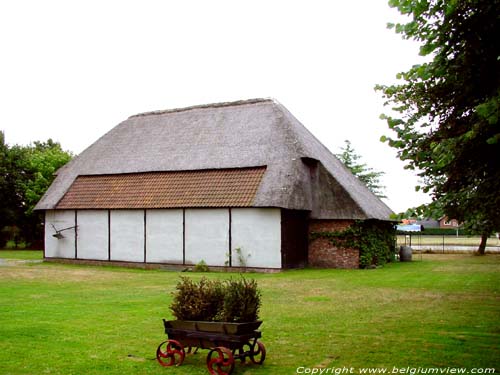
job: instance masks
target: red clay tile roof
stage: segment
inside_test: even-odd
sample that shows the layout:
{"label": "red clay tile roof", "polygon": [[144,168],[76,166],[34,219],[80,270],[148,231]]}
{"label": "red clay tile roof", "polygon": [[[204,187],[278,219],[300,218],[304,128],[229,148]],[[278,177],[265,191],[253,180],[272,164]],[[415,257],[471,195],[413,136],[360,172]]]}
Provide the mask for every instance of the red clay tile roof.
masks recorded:
{"label": "red clay tile roof", "polygon": [[58,203],[55,209],[116,209],[206,207],[246,207],[251,206],[265,171],[267,167],[211,170],[165,172],[155,172],[124,174],[78,176],[62,199]]}

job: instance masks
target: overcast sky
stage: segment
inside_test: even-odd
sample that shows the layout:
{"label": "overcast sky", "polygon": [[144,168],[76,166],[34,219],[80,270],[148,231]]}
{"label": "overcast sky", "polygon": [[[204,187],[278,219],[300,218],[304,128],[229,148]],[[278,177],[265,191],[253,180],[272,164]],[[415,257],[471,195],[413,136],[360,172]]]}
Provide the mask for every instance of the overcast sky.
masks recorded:
{"label": "overcast sky", "polygon": [[257,1],[188,1],[123,1],[29,1],[2,1],[0,8],[0,130],[4,130],[8,144],[27,144],[33,141],[51,138],[61,143],[64,148],[78,154],[106,132],[131,115],[146,111],[175,108],[199,104],[263,97],[272,97],[279,101],[323,143],[336,154],[347,138],[369,167],[386,173],[383,182],[386,186],[387,203],[396,213],[429,200],[427,196],[414,192],[417,179],[396,157],[395,151],[379,141],[380,135],[389,134],[386,123],[378,118],[385,110],[380,95],[373,90],[375,84],[395,82],[395,75],[419,62],[418,46],[386,29],[386,24],[399,18],[397,11],[389,8],[386,0],[328,1]]}

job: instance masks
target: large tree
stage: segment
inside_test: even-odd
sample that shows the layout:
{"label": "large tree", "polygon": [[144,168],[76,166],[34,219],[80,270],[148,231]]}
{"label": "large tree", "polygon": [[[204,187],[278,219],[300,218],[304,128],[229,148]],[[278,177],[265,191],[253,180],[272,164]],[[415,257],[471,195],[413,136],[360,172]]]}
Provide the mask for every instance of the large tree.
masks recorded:
{"label": "large tree", "polygon": [[352,146],[350,140],[345,140],[345,146],[340,148],[340,153],[334,155],[361,181],[376,195],[381,198],[386,198],[384,191],[385,187],[381,183],[380,178],[386,173],[373,170],[373,168],[368,167],[367,164],[361,162],[361,157]]}
{"label": "large tree", "polygon": [[19,232],[19,223],[22,216],[23,196],[19,190],[18,182],[24,179],[25,173],[24,168],[19,168],[20,162],[23,158],[24,152],[20,147],[10,147],[5,141],[4,133],[0,130],[0,238],[1,236],[0,246],[2,246],[4,241],[15,233]]}
{"label": "large tree", "polygon": [[16,145],[10,146],[5,143],[3,132],[0,131],[0,198],[2,202],[0,209],[0,231],[6,226],[20,229],[20,236],[28,243],[34,244],[43,238],[43,232],[42,227],[43,219],[40,213],[33,211],[35,205],[45,192],[53,180],[55,171],[68,162],[72,157],[71,153],[63,150],[60,144],[50,139],[45,142],[35,142],[31,145],[26,146]]}
{"label": "large tree", "polygon": [[0,203],[0,230],[4,228],[7,225],[11,223],[15,215],[11,205],[6,203],[12,201],[15,194],[15,182],[12,177],[12,167],[10,161],[9,148],[5,141],[4,133],[0,130]]}
{"label": "large tree", "polygon": [[23,198],[23,215],[20,219],[20,226],[24,239],[28,242],[32,244],[43,239],[43,217],[40,212],[33,211],[34,207],[46,191],[54,179],[57,170],[71,160],[72,154],[63,150],[60,144],[49,139],[45,142],[35,141],[33,145],[28,146],[24,148],[24,158],[20,161],[22,170],[24,171],[24,178],[18,180],[18,189]]}
{"label": "large tree", "polygon": [[428,62],[414,66],[406,72],[398,74],[399,84],[377,86],[386,99],[386,105],[392,105],[392,112],[384,116],[396,136],[381,137],[398,151],[400,159],[407,162],[407,168],[417,170],[423,182],[415,188],[431,193],[433,201],[429,206],[419,208],[419,212],[436,210],[464,222],[466,227],[483,236],[478,253],[484,253],[487,238],[493,231],[500,231],[500,131],[499,127],[500,99],[500,0],[390,0],[390,5],[409,17],[408,22],[388,25],[406,39],[412,39],[420,43],[420,54],[428,57]]}

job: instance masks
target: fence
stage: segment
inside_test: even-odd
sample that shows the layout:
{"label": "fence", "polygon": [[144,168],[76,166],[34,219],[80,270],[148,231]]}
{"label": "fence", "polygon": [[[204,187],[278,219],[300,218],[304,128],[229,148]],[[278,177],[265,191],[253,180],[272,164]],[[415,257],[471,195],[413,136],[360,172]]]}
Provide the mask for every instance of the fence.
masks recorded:
{"label": "fence", "polygon": [[[444,252],[470,252],[475,251],[478,249],[481,239],[479,236],[449,235],[427,235],[419,233],[410,234],[401,234],[397,235],[397,245],[411,246],[413,250],[421,251]],[[498,236],[493,236],[488,238],[486,250],[489,252],[500,252],[500,240]]]}

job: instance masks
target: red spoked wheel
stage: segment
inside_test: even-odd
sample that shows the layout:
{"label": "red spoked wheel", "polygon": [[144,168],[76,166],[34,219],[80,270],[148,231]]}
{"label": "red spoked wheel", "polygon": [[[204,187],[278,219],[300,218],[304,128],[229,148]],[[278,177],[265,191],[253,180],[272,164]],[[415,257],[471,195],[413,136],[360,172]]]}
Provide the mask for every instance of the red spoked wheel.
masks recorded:
{"label": "red spoked wheel", "polygon": [[207,356],[207,365],[209,373],[213,375],[227,375],[231,374],[234,368],[234,358],[232,352],[228,348],[222,347],[217,347],[212,349],[211,349]]}
{"label": "red spoked wheel", "polygon": [[250,354],[250,358],[253,363],[261,365],[264,361],[266,356],[266,351],[265,347],[263,343],[259,341],[256,341],[251,349]]}
{"label": "red spoked wheel", "polygon": [[162,343],[157,347],[156,357],[158,361],[161,365],[165,367],[172,366],[178,366],[182,364],[185,357],[185,352],[183,346],[178,341],[174,340],[168,340]]}

